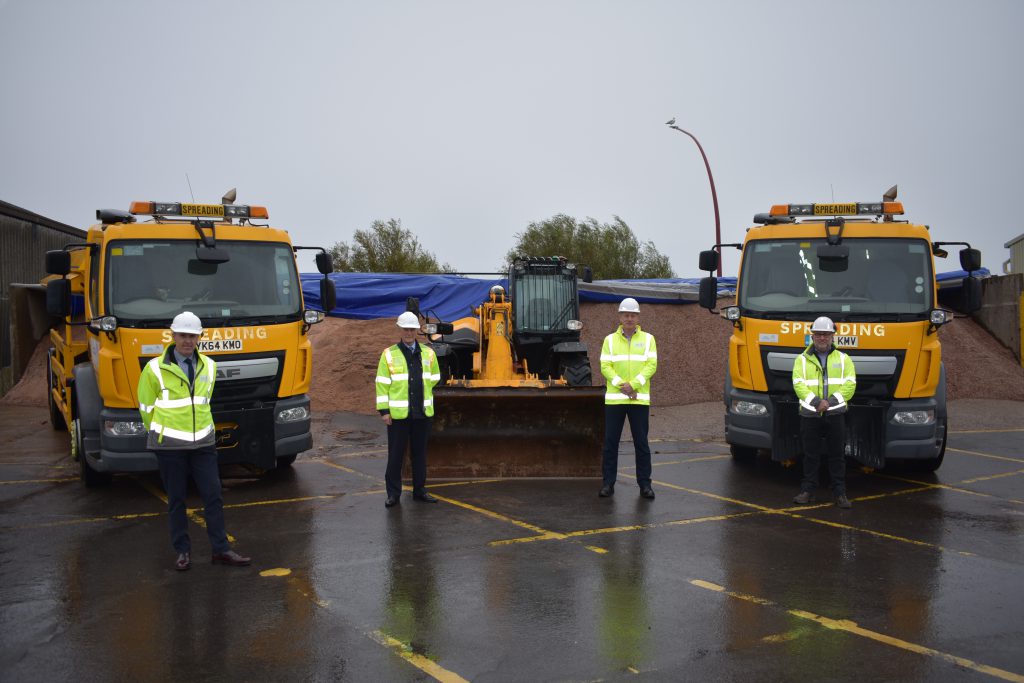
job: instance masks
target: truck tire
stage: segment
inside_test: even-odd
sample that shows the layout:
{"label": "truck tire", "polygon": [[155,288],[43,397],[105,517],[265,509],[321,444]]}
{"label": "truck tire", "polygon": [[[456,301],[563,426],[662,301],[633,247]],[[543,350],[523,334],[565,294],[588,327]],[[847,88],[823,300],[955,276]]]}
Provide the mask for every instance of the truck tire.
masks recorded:
{"label": "truck tire", "polygon": [[574,356],[562,361],[561,368],[562,377],[564,377],[569,386],[592,386],[593,384],[591,367],[587,356]]}
{"label": "truck tire", "polygon": [[757,448],[739,446],[734,444],[730,444],[730,451],[733,461],[737,463],[749,463],[755,461],[758,450]]}
{"label": "truck tire", "polygon": [[910,468],[915,471],[924,472],[934,472],[939,469],[943,461],[946,448],[947,436],[947,423],[943,422],[941,431],[942,437],[942,443],[938,455],[934,458],[910,461]]}
{"label": "truck tire", "polygon": [[52,391],[56,386],[56,379],[52,369],[53,358],[52,354],[48,354],[47,362],[48,388],[47,396],[48,400],[49,415],[51,427],[55,431],[66,431],[68,427],[64,418],[53,397]]}
{"label": "truck tire", "polygon": [[290,468],[294,463],[298,454],[289,454],[291,455],[280,456],[276,458],[276,464],[277,468]]}
{"label": "truck tire", "polygon": [[80,469],[80,478],[88,488],[95,488],[105,486],[111,482],[112,476],[109,472],[99,472],[90,466],[84,452],[84,448],[80,420],[76,418],[72,423],[70,430],[71,435],[72,455],[78,460]]}

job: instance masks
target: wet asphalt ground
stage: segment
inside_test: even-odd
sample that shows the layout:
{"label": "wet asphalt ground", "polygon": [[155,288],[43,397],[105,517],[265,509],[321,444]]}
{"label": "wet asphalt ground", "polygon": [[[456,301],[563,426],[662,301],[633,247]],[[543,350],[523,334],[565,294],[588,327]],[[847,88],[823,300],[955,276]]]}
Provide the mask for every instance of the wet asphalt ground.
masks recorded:
{"label": "wet asphalt ground", "polygon": [[792,507],[800,474],[767,462],[734,465],[724,443],[688,437],[684,426],[654,442],[656,501],[642,500],[632,478],[632,445],[624,442],[615,497],[598,499],[598,480],[499,480],[434,483],[437,505],[414,502],[408,493],[392,511],[383,507],[384,442],[379,419],[349,414],[319,415],[317,447],[288,470],[255,477],[241,470],[224,471],[226,518],[236,549],[255,558],[249,569],[210,565],[200,510],[192,511],[193,569],[175,572],[158,475],[118,476],[107,489],[85,489],[67,455],[66,433],[51,432],[44,409],[0,407],[0,679],[7,681],[102,680],[501,681],[686,680],[787,681],[1024,681],[1024,426],[1019,405],[1004,420],[993,403],[975,429],[965,420],[951,433],[945,463],[937,474],[847,471],[852,511],[837,510],[822,489],[818,506]]}

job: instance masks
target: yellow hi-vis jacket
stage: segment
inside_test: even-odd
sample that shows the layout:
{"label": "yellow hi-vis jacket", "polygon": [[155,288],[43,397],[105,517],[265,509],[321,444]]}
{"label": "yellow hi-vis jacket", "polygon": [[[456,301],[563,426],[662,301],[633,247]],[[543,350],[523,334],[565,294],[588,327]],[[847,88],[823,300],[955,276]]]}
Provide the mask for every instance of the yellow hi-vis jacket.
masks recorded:
{"label": "yellow hi-vis jacket", "polygon": [[[799,412],[801,416],[813,417],[822,415],[816,409],[823,400],[828,402],[829,406],[824,415],[844,414],[848,409],[848,401],[853,397],[856,387],[855,367],[851,357],[833,346],[826,359],[827,371],[824,373],[812,343],[795,359],[792,374],[794,390],[799,400]],[[827,397],[823,381],[827,376]]]}
{"label": "yellow hi-vis jacket", "polygon": [[193,386],[189,386],[188,378],[175,361],[172,345],[167,345],[161,355],[150,360],[141,372],[138,389],[139,410],[144,424],[148,431],[147,448],[151,450],[186,450],[195,449],[215,443],[215,429],[210,404],[216,376],[216,365],[214,361],[201,353],[197,353],[198,359]]}
{"label": "yellow hi-vis jacket", "polygon": [[[651,379],[657,368],[657,351],[654,336],[645,332],[638,325],[630,340],[625,339],[621,325],[616,331],[606,337],[603,343],[600,358],[601,373],[606,379],[605,405],[650,405],[651,389]],[[637,400],[630,400],[619,388],[622,383],[628,381],[637,393]]]}
{"label": "yellow hi-vis jacket", "polygon": [[[397,344],[384,350],[379,361],[376,379],[376,409],[389,411],[393,419],[406,419],[409,414],[409,373],[405,356]],[[441,379],[439,364],[434,349],[419,343],[422,364],[423,402],[423,412],[428,418],[434,415],[432,393],[432,389]]]}

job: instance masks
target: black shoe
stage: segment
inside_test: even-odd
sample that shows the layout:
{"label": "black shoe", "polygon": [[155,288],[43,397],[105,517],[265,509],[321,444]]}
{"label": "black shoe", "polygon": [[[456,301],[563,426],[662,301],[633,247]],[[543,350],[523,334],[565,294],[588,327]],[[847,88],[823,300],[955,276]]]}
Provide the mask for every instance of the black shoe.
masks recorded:
{"label": "black shoe", "polygon": [[437,503],[438,499],[425,491],[418,494],[414,494],[413,497],[414,501],[429,503]]}
{"label": "black shoe", "polygon": [[655,493],[651,487],[644,487],[646,488],[641,488],[640,492],[640,496],[646,499],[655,499]]}
{"label": "black shoe", "polygon": [[598,493],[599,497],[610,497],[614,495],[614,486],[603,486]]}
{"label": "black shoe", "polygon": [[840,494],[835,497],[835,504],[838,508],[843,509],[851,509],[852,505],[848,497],[844,494]]}
{"label": "black shoe", "polygon": [[388,496],[385,503],[385,507],[388,508],[394,507],[395,505],[399,504],[399,500],[400,500],[398,496]]}
{"label": "black shoe", "polygon": [[807,491],[802,491],[793,498],[792,503],[799,505],[804,505],[809,504],[815,501],[815,496],[811,492]]}

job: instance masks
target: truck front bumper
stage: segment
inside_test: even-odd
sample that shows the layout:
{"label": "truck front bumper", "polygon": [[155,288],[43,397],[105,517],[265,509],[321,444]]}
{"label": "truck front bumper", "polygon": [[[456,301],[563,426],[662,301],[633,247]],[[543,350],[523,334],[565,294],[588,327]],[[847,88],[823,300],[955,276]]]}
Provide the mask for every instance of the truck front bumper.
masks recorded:
{"label": "truck front bumper", "polygon": [[[220,464],[245,463],[264,469],[274,469],[277,458],[299,453],[312,447],[311,425],[308,396],[301,395],[263,404],[258,407],[214,406],[214,417],[217,429],[217,450]],[[103,408],[100,416],[98,452],[87,444],[87,461],[96,470],[102,472],[154,471],[158,469],[156,455],[146,448],[147,434],[121,435],[105,427],[106,423],[129,422],[140,422],[138,410]],[[285,422],[284,416],[299,417]]]}

